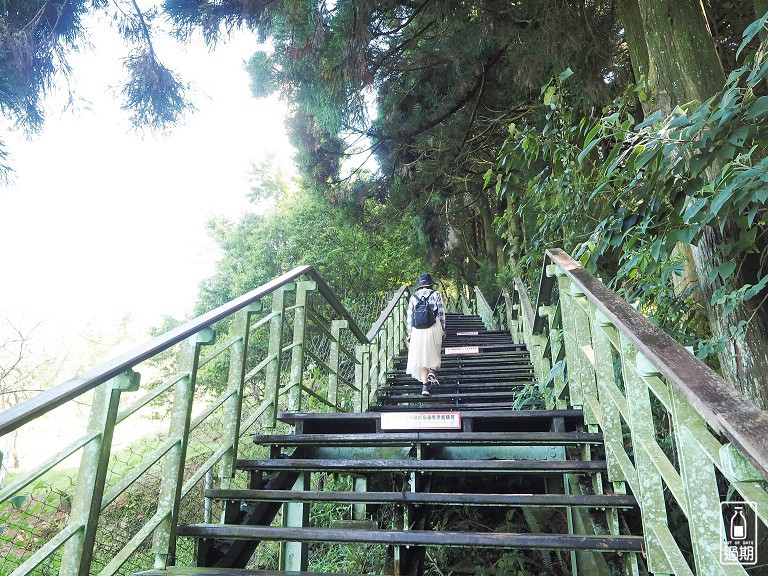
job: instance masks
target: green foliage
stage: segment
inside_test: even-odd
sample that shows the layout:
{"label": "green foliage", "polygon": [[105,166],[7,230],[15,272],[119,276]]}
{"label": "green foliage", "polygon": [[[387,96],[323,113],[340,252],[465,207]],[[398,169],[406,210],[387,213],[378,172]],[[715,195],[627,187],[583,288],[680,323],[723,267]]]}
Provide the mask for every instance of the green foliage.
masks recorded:
{"label": "green foliage", "polygon": [[[293,189],[282,175],[274,173],[272,177],[262,177],[251,200],[260,201],[266,197],[277,199],[277,203],[265,216],[250,212],[236,222],[218,220],[211,223],[211,231],[223,252],[216,274],[202,284],[198,310],[207,310],[244,293],[299,265],[309,264],[315,267],[340,298],[350,305],[357,299],[388,291],[394,286],[411,283],[422,268],[422,263],[414,252],[409,238],[410,230],[405,224],[393,221],[391,210],[373,200],[367,200],[355,207],[333,206],[312,193]],[[270,170],[261,165],[257,171],[263,175]]]}
{"label": "green foliage", "polygon": [[176,124],[183,114],[195,108],[185,96],[188,86],[179,79],[177,75],[158,61],[150,43],[136,50],[124,59],[124,65],[130,77],[122,89],[124,100],[122,108],[131,112],[131,122],[136,127],[146,127],[154,129],[166,129]]}
{"label": "green foliage", "polygon": [[[497,164],[497,192],[514,207],[496,221],[503,230],[514,214],[525,222],[524,255],[520,263],[531,271],[545,246],[565,246],[589,269],[612,279],[611,283],[665,328],[688,343],[697,339],[698,355],[704,357],[722,349],[724,342],[710,340],[702,305],[715,306],[726,316],[748,300],[763,305],[768,276],[766,229],[768,192],[765,153],[768,142],[768,100],[761,94],[768,63],[764,45],[731,74],[723,90],[705,102],[678,106],[668,117],[653,113],[641,123],[636,123],[638,86],[618,99],[599,116],[578,118],[569,102],[568,80],[556,79],[541,90],[549,109],[543,126],[512,127]],[[695,284],[681,284],[687,262],[678,255],[679,245],[695,244],[710,235],[715,243],[715,267]],[[713,296],[704,304],[696,296],[704,285]],[[744,46],[762,25],[755,25],[745,31]],[[527,183],[520,181],[525,173],[535,174]],[[744,330],[744,324],[737,324],[734,335]]]}
{"label": "green foliage", "polygon": [[[135,128],[167,129],[193,108],[186,94],[187,86],[160,62],[153,45],[153,23],[158,16],[156,9],[141,10],[133,0],[96,1],[80,0],[3,0],[0,4],[0,113],[28,132],[39,131],[45,120],[44,99],[53,87],[58,74],[69,87],[70,69],[67,60],[68,54],[88,46],[85,19],[89,12],[105,12],[118,32],[131,48],[123,63],[129,76],[123,87],[124,109],[129,110]],[[7,152],[0,140],[0,181],[7,179],[12,170],[6,161]]]}
{"label": "green foliage", "polygon": [[264,98],[269,96],[277,90],[277,72],[272,59],[265,51],[257,51],[249,60],[245,67],[251,79],[251,92],[255,98]]}

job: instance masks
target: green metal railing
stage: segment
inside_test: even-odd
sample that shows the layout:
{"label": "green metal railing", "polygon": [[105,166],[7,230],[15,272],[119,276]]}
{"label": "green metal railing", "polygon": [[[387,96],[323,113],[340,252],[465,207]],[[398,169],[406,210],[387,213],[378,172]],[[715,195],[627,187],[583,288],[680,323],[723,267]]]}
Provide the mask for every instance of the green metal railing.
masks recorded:
{"label": "green metal railing", "polygon": [[[528,344],[537,378],[547,384],[547,407],[581,407],[590,430],[603,432],[609,479],[615,493],[625,493],[628,485],[640,503],[648,569],[655,574],[741,575],[749,573],[729,556],[720,503],[727,499],[745,501],[764,528],[768,523],[768,416],[660,329],[654,325],[561,250],[547,250],[536,308],[531,305],[521,280],[517,279],[512,295],[505,292],[502,318],[517,340]],[[764,569],[768,550],[761,551]]]}
{"label": "green metal railing", "polygon": [[[206,486],[236,487],[235,460],[250,457],[258,448],[243,438],[259,430],[279,428],[278,411],[365,411],[403,340],[407,289],[401,287],[367,336],[313,268],[303,265],[245,295],[0,414],[0,435],[36,433],[48,452],[30,469],[9,477],[0,491],[0,574],[99,574],[105,576],[192,561],[193,553],[175,540],[177,522],[208,522],[218,511],[203,496]],[[75,413],[90,405],[90,413],[81,429]],[[56,447],[54,430],[60,428],[68,441]]]}

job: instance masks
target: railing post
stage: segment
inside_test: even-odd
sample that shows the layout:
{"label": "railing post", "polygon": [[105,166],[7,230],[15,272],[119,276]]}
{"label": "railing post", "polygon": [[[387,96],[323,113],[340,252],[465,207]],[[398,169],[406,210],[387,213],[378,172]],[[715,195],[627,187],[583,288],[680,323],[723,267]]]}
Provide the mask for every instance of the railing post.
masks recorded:
{"label": "railing post", "polygon": [[662,480],[645,446],[656,442],[653,418],[648,387],[640,376],[637,369],[637,351],[622,333],[620,337],[622,368],[629,419],[628,423],[631,434],[638,490],[636,496],[640,504],[641,514],[647,548],[647,558],[649,573],[672,573],[673,569],[664,553],[664,545],[659,535],[668,530],[668,525]]}
{"label": "railing post", "polygon": [[264,429],[272,429],[276,426],[277,418],[277,405],[279,393],[282,357],[282,346],[285,310],[285,292],[295,290],[295,284],[288,284],[272,293],[272,317],[270,321],[268,351],[269,361],[266,368],[265,387],[265,400],[269,403],[264,414]]}
{"label": "railing post", "polygon": [[389,362],[390,360],[394,361],[394,357],[396,352],[396,320],[393,313],[386,322],[387,336],[387,342],[386,353],[387,363],[386,368],[388,369],[390,366]]}
{"label": "railing post", "polygon": [[243,394],[247,350],[250,334],[250,321],[253,314],[262,310],[262,303],[258,300],[236,314],[233,331],[238,340],[232,344],[228,377],[228,388],[231,393],[224,406],[224,425],[226,432],[224,443],[230,447],[222,457],[219,469],[219,474],[222,488],[228,488],[235,473],[234,464],[238,450],[242,410]]}
{"label": "railing post", "polygon": [[[304,572],[308,569],[308,544],[304,542],[286,541],[281,543],[280,550],[280,570],[293,573]],[[305,502],[289,501],[283,504],[283,527],[303,528],[309,525],[309,503]],[[310,489],[310,472],[300,472],[292,488],[293,491],[306,491]]]}
{"label": "railing post", "polygon": [[591,327],[591,317],[589,309],[589,303],[583,293],[577,291],[574,285],[571,285],[573,322],[578,356],[578,370],[585,424],[594,428],[598,423],[597,413],[593,411],[598,397],[596,381],[595,360],[595,352],[592,340]]}
{"label": "railing post", "polygon": [[370,397],[372,385],[371,384],[371,363],[373,343],[370,343],[363,346],[363,361],[362,365],[363,369],[364,386],[361,397],[360,406],[361,411],[366,411],[370,403]]}
{"label": "railing post", "polygon": [[121,393],[125,391],[135,391],[139,389],[140,374],[128,371],[97,387],[94,393],[87,431],[89,435],[96,435],[83,449],[77,481],[77,490],[73,500],[69,523],[82,527],[66,544],[63,551],[59,574],[65,575],[89,575],[92,558],[112,444],[114,430]]}
{"label": "railing post", "polygon": [[365,378],[366,373],[363,366],[364,352],[365,345],[358,344],[355,348],[355,356],[356,360],[355,367],[355,383],[357,390],[354,392],[353,407],[358,410],[363,411],[362,404],[362,400],[365,388],[366,387]]}
{"label": "railing post", "polygon": [[566,363],[568,375],[568,404],[575,408],[581,408],[583,404],[583,397],[581,387],[582,377],[575,321],[575,307],[579,305],[573,301],[570,281],[561,270],[557,269],[556,275],[558,283],[563,336],[566,354]]}
{"label": "railing post", "polygon": [[615,393],[620,393],[615,383],[612,344],[607,331],[612,330],[618,342],[618,336],[613,325],[603,314],[596,310],[592,326],[592,331],[595,354],[595,361],[601,417],[601,426],[604,436],[604,442],[608,472],[608,478],[612,483],[621,482],[622,484],[628,480],[625,476],[619,460],[624,453],[623,442],[623,435],[620,410],[613,399]]}
{"label": "railing post", "polygon": [[401,297],[400,301],[396,307],[397,323],[398,347],[398,352],[404,348],[406,343],[406,320],[407,322],[406,313],[406,299]]}
{"label": "railing post", "polygon": [[294,412],[302,411],[302,390],[304,367],[304,350],[306,331],[306,312],[308,300],[308,292],[316,290],[317,286],[315,282],[305,281],[296,284],[296,294],[291,355],[291,362],[289,386],[289,397],[288,410]]}
{"label": "railing post", "polygon": [[331,324],[331,329],[332,339],[330,347],[329,360],[329,366],[331,370],[329,377],[329,402],[338,408],[339,375],[340,363],[341,337],[341,331],[348,328],[349,324],[347,320],[333,320]]}
{"label": "railing post", "polygon": [[169,439],[175,443],[165,457],[158,501],[158,511],[165,511],[164,517],[154,532],[152,550],[155,555],[155,568],[162,569],[175,563],[175,551],[176,547],[175,534],[179,514],[181,490],[183,482],[190,423],[199,363],[200,350],[202,346],[212,344],[216,338],[212,328],[205,328],[182,343],[179,363],[180,369],[187,374],[176,384],[173,403],[170,416]]}
{"label": "railing post", "polygon": [[[678,458],[680,475],[683,483],[688,512],[687,516],[696,569],[696,574],[719,574],[722,570],[719,560],[719,552],[721,544],[720,523],[721,507],[714,465],[701,446],[696,437],[697,430],[701,430],[704,434],[708,434],[704,420],[673,386],[667,386],[670,398],[674,434]],[[658,372],[651,372],[643,376],[658,376]],[[650,363],[644,361],[644,365],[650,367]]]}
{"label": "railing post", "polygon": [[374,338],[369,347],[370,353],[369,361],[370,367],[369,389],[365,401],[367,406],[370,398],[371,390],[374,386],[378,389],[379,371],[379,366],[381,342],[380,333],[379,332]]}

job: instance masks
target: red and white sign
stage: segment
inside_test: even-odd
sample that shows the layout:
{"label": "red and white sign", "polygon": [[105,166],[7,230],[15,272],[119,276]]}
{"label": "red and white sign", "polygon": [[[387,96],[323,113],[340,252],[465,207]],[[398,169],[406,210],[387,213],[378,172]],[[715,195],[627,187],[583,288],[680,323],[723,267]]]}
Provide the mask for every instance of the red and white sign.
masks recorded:
{"label": "red and white sign", "polygon": [[461,417],[460,412],[386,412],[381,414],[381,430],[388,430],[438,429],[461,429]]}

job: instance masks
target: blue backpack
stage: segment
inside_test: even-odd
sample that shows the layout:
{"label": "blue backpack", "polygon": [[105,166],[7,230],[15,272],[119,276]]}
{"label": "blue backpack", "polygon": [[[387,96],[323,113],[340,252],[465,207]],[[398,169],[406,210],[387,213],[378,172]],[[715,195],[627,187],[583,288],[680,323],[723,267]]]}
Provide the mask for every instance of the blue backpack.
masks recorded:
{"label": "blue backpack", "polygon": [[430,289],[429,293],[421,297],[416,297],[417,301],[412,312],[412,326],[415,328],[423,329],[431,327],[436,322],[437,312],[429,303],[429,298],[434,291]]}

